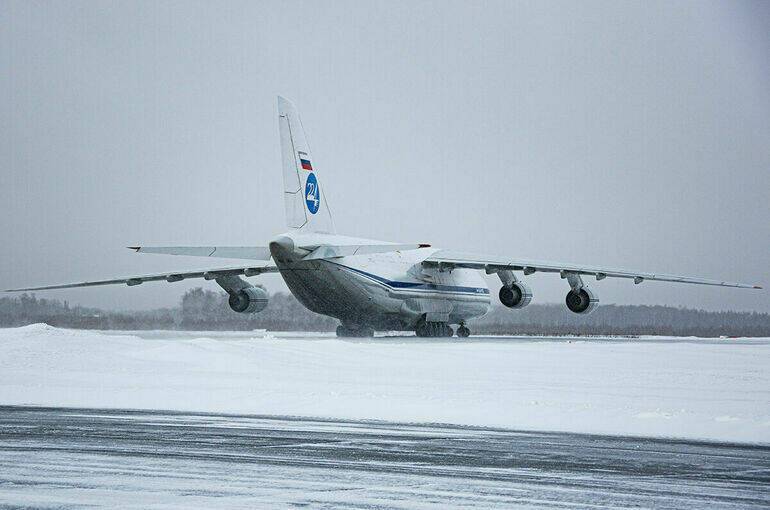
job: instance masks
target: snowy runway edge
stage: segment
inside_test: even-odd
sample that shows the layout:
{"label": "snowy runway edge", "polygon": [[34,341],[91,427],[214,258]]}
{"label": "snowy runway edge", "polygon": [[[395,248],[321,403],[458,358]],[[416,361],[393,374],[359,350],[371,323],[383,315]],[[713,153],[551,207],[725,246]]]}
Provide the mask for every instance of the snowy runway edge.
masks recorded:
{"label": "snowy runway edge", "polygon": [[229,508],[441,508],[632,508],[647,507],[681,509],[722,508],[754,508],[770,504],[766,488],[770,478],[770,446],[561,433],[519,432],[492,429],[357,421],[321,420],[198,413],[93,409],[32,408],[0,406],[0,507],[23,508]]}
{"label": "snowy runway edge", "polygon": [[172,410],[457,424],[530,430],[702,439],[770,444],[770,339],[619,339],[477,338],[428,341],[414,338],[379,338],[372,340],[344,340],[325,335],[302,334],[151,332],[129,333],[62,330],[42,325],[0,330],[0,404],[11,405]]}

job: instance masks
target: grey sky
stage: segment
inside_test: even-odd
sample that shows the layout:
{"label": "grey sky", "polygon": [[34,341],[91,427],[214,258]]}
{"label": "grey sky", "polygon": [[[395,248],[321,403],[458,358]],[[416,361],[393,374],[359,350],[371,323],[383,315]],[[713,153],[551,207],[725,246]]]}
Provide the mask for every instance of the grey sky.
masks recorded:
{"label": "grey sky", "polygon": [[[342,234],[525,257],[770,284],[770,2],[556,3],[339,2],[0,2],[0,7],[0,233],[0,288],[217,266],[206,260],[135,255],[122,247],[137,244],[202,244],[261,245],[285,229],[275,99],[280,92],[298,104],[338,229]],[[699,307],[770,311],[769,292],[606,280],[594,285],[604,303],[658,303]],[[197,281],[50,292],[45,295],[83,304],[127,308],[173,305],[188,286],[215,284]],[[531,276],[536,302],[561,302],[568,286],[552,275]],[[261,279],[272,291],[284,288],[277,275]]]}

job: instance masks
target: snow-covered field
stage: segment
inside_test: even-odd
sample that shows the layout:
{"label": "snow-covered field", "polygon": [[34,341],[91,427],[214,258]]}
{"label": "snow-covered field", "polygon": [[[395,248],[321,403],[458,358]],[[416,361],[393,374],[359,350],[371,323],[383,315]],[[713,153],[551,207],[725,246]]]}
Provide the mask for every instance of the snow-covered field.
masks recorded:
{"label": "snow-covered field", "polygon": [[570,339],[492,337],[434,340],[389,337],[366,340],[339,339],[326,334],[174,332],[101,332],[55,329],[44,324],[0,331],[0,404],[158,409],[482,425],[519,429],[677,437],[770,443],[770,339]]}

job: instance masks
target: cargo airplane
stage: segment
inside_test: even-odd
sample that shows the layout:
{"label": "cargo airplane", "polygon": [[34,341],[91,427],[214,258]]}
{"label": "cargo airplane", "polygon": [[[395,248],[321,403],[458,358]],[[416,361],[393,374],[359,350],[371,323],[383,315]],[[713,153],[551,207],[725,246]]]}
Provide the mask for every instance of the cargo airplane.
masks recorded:
{"label": "cargo airplane", "polygon": [[481,273],[496,274],[502,283],[498,296],[501,303],[511,309],[524,308],[532,299],[532,290],[521,278],[536,272],[557,274],[569,284],[565,306],[574,313],[587,314],[594,310],[599,301],[596,293],[587,286],[586,279],[625,278],[637,284],[647,281],[657,281],[755,289],[759,286],[691,277],[520,259],[513,256],[493,256],[438,249],[426,244],[401,244],[337,235],[320,177],[295,106],[285,98],[278,97],[278,118],[281,146],[286,221],[289,231],[279,235],[263,246],[231,247],[214,246],[180,247],[131,247],[139,253],[249,260],[245,265],[186,272],[173,272],[13,290],[8,292],[47,290],[117,284],[133,286],[152,281],[174,282],[196,278],[216,281],[229,295],[229,307],[237,313],[258,313],[268,305],[268,294],[262,286],[252,284],[243,278],[279,272],[290,290],[302,304],[312,311],[339,319],[337,334],[344,337],[369,337],[377,330],[415,331],[419,337],[469,336],[468,321],[485,315],[490,307],[490,291]]}

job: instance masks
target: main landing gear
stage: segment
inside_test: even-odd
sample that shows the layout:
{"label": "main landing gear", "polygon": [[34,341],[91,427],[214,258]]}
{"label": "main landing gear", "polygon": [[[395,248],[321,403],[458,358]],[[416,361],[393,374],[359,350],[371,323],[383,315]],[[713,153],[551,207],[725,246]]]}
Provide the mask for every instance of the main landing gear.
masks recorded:
{"label": "main landing gear", "polygon": [[[455,332],[451,326],[444,322],[427,322],[423,321],[416,327],[416,333],[418,337],[434,338],[442,338],[440,337],[450,338],[454,336]],[[336,330],[337,337],[360,338],[370,338],[374,336],[374,330],[370,327],[354,325],[348,325],[340,324]],[[469,328],[464,324],[460,324],[456,331],[457,337],[467,337],[471,334]]]}
{"label": "main landing gear", "polygon": [[[452,337],[455,333],[451,326],[443,322],[421,322],[416,329],[416,335],[419,337]],[[458,337],[468,337],[470,334],[470,330],[463,324],[461,324],[456,333]]]}
{"label": "main landing gear", "polygon": [[452,337],[455,333],[448,324],[443,322],[421,322],[417,327],[415,331],[418,337]]}
{"label": "main landing gear", "polygon": [[336,335],[339,337],[360,337],[358,338],[373,337],[374,335],[374,330],[371,328],[363,326],[347,326],[340,324],[336,330]]}

